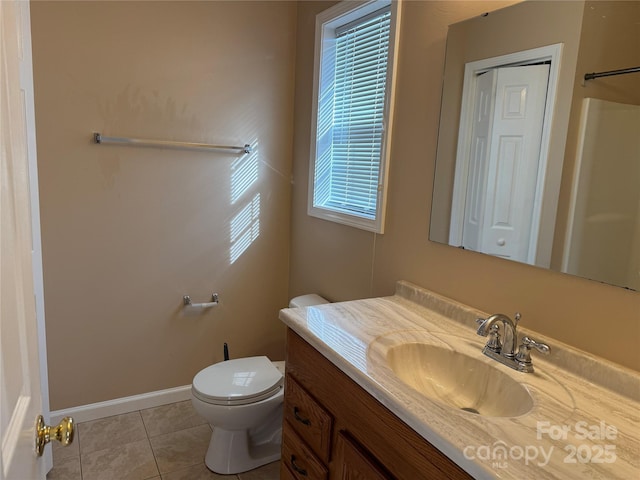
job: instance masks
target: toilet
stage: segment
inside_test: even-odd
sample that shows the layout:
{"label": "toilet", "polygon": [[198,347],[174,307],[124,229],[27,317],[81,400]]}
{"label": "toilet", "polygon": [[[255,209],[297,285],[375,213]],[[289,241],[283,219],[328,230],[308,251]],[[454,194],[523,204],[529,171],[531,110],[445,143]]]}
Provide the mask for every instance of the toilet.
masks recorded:
{"label": "toilet", "polygon": [[[281,447],[285,361],[271,361],[265,356],[256,356],[223,361],[207,367],[196,374],[193,380],[191,392],[191,400],[195,410],[211,425],[213,432],[205,458],[205,463],[211,471],[221,474],[234,474],[244,472],[279,459]],[[292,299],[289,305],[292,308],[324,304],[327,300],[315,294],[309,294]]]}

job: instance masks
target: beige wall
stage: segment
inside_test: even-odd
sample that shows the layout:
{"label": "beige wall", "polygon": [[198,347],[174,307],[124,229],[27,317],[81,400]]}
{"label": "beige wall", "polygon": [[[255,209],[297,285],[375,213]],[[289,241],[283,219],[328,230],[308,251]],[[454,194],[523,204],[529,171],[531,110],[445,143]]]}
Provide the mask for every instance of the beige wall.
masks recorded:
{"label": "beige wall", "polygon": [[[278,309],[287,305],[291,158],[296,6],[293,2],[32,2],[32,25],[49,375],[52,410],[189,384],[196,371],[222,358],[222,343],[228,341],[232,357],[265,354],[280,360],[284,354],[284,330],[278,319]],[[230,144],[253,143],[257,153],[250,156],[91,144],[93,131],[109,135]],[[253,210],[254,240],[233,264],[230,259],[237,216],[258,197],[259,211]],[[198,315],[185,315],[181,306],[183,294],[190,294],[195,301],[205,301],[214,291],[220,294],[221,305]]]}
{"label": "beige wall", "polygon": [[308,217],[306,213],[310,110],[312,90],[314,15],[329,5],[303,1],[299,6],[296,62],[296,92],[294,150],[290,295],[316,291],[333,301],[392,294],[396,280],[405,279],[488,312],[523,313],[523,325],[595,354],[635,369],[640,369],[640,354],[636,346],[640,335],[640,293],[438,244],[427,241],[437,137],[447,25],[486,11],[487,2],[409,1],[404,3],[400,50],[386,230],[382,236]]}

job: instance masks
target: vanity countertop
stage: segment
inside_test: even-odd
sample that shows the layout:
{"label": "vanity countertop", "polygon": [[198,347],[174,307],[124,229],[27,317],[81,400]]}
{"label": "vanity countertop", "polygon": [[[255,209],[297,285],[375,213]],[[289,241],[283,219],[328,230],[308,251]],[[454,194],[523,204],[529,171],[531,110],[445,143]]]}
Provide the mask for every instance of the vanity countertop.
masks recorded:
{"label": "vanity countertop", "polygon": [[[481,351],[487,339],[476,335],[476,318],[489,316],[484,313],[401,280],[393,296],[282,310],[280,316],[281,320],[392,412],[476,479],[623,479],[640,478],[640,374],[522,328],[518,331],[550,345],[552,352],[547,358],[532,352],[535,373],[517,372],[483,355]],[[457,409],[426,397],[400,381],[384,361],[385,344],[404,339],[409,342],[416,334],[429,336],[437,341],[452,343],[463,353],[493,365],[526,387],[534,400],[533,409],[519,417],[487,417]]]}

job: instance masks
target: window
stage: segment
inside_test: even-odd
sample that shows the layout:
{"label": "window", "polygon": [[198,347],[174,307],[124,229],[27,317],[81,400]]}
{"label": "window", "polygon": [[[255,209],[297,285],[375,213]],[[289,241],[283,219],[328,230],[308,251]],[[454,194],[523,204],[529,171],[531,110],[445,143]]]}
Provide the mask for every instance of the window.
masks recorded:
{"label": "window", "polygon": [[316,45],[309,198],[308,214],[314,216],[383,234],[386,196],[386,181],[390,144],[395,41],[398,10],[396,2],[376,1],[356,4],[344,1],[316,17]]}

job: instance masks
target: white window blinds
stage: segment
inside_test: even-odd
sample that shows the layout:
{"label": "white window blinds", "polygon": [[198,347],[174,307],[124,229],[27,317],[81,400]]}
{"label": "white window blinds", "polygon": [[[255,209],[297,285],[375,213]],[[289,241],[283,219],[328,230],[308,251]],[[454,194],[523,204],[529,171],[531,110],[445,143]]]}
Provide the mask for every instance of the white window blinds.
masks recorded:
{"label": "white window blinds", "polygon": [[390,8],[384,8],[336,29],[331,48],[324,52],[317,125],[317,138],[314,180],[314,206],[375,221],[377,213],[380,171],[385,119],[385,99],[390,28]]}

